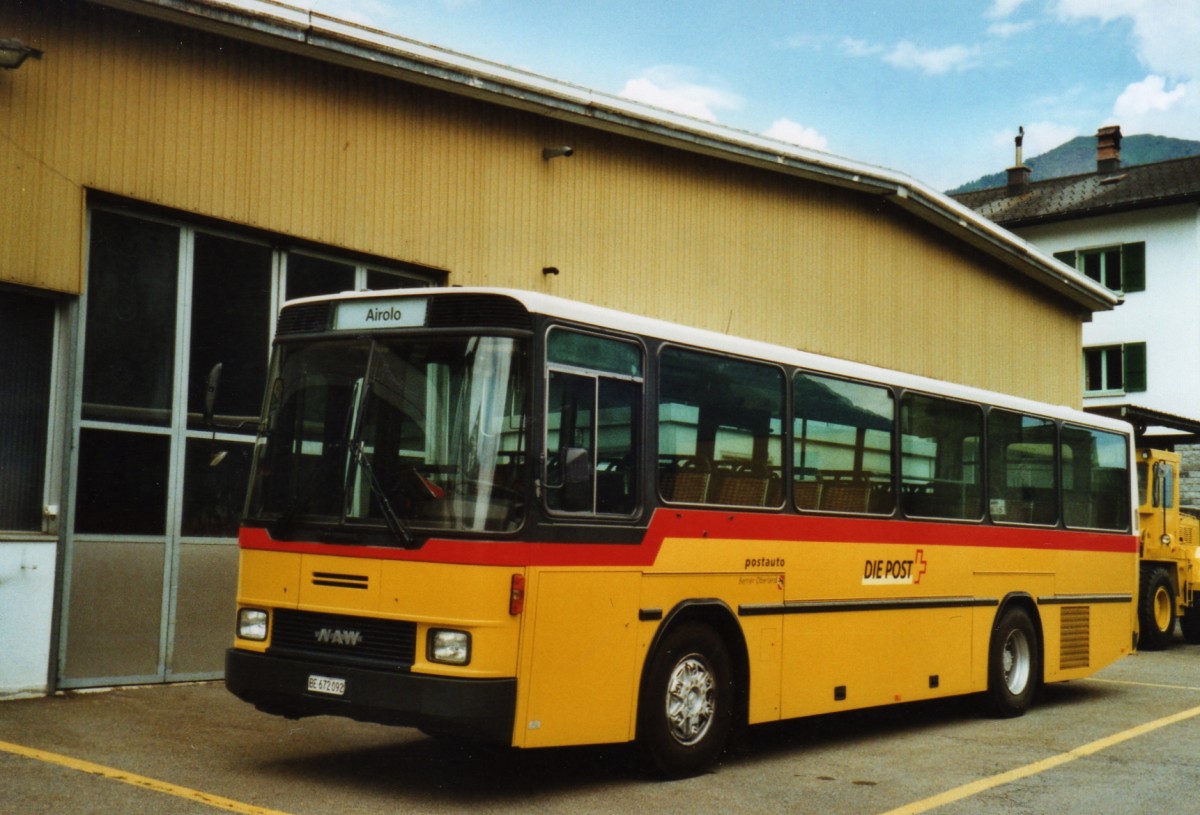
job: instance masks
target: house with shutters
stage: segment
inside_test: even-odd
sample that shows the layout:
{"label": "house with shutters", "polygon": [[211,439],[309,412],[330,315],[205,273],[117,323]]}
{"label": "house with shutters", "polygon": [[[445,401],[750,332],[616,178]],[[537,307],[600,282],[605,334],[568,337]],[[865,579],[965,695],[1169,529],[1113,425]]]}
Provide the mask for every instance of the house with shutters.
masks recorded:
{"label": "house with shutters", "polygon": [[[1194,304],[1200,301],[1200,156],[1133,166],[1122,166],[1120,126],[1108,126],[1098,129],[1095,172],[1034,182],[1020,158],[1009,170],[1006,186],[955,195],[955,199],[1122,296],[1122,305],[1082,325],[1081,383],[1085,409],[1126,418],[1143,430],[1148,442],[1161,446],[1196,444],[1200,421],[1200,318]],[[1200,505],[1200,454],[1184,448],[1186,468],[1190,457],[1195,459],[1184,479],[1185,502]]]}

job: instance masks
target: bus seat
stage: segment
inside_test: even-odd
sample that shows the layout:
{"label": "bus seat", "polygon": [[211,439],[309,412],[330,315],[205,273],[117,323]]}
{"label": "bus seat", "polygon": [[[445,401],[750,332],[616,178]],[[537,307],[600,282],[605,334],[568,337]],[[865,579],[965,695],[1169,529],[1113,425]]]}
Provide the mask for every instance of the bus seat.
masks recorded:
{"label": "bus seat", "polygon": [[814,510],[819,508],[822,485],[820,481],[796,481],[793,486],[793,496],[796,508]]}
{"label": "bus seat", "polygon": [[713,503],[734,505],[753,506],[764,506],[766,502],[768,479],[763,477],[739,475],[730,475],[718,480],[716,494]]}
{"label": "bus seat", "polygon": [[870,496],[870,485],[854,483],[834,483],[824,484],[821,492],[820,501],[820,509],[836,512],[843,512],[864,513],[868,511]]}
{"label": "bus seat", "polygon": [[686,470],[684,471],[667,471],[662,473],[660,479],[660,485],[663,498],[668,501],[687,503],[703,503],[706,498],[710,473],[696,470]]}

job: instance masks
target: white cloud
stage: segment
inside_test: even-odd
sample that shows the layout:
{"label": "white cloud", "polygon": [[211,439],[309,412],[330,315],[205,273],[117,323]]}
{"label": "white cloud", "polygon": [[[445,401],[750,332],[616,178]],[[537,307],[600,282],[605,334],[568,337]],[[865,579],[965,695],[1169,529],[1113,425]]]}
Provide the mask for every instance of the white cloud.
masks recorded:
{"label": "white cloud", "polygon": [[1069,21],[1095,20],[1105,24],[1122,21],[1130,25],[1132,44],[1138,59],[1148,70],[1148,75],[1140,81],[1128,84],[1114,103],[1111,123],[1120,124],[1125,134],[1150,133],[1195,139],[1200,138],[1200,49],[1196,45],[1200,40],[1200,4],[1192,0],[1057,0],[1056,9],[1061,19]]}
{"label": "white cloud", "polygon": [[963,70],[977,64],[977,49],[956,45],[939,48],[921,48],[910,42],[902,41],[883,57],[886,62],[898,68],[919,70],[928,75],[939,75],[955,70]]}
{"label": "white cloud", "polygon": [[1024,32],[1031,29],[1035,25],[1033,21],[1026,21],[1020,23],[1000,22],[990,25],[987,30],[989,35],[1002,39],[1008,38]]}
{"label": "white cloud", "polygon": [[816,130],[805,126],[786,118],[777,119],[763,134],[770,138],[804,147],[823,151],[827,150],[827,139]]}
{"label": "white cloud", "polygon": [[884,52],[884,48],[880,46],[871,44],[863,40],[855,38],[848,37],[841,40],[841,47],[843,52],[852,57],[864,57],[873,56]]}
{"label": "white cloud", "polygon": [[1151,75],[1142,81],[1128,85],[1115,102],[1112,117],[1106,124],[1120,124],[1125,134],[1148,133],[1200,140],[1200,81],[1181,82],[1168,89],[1168,82],[1159,76]]}
{"label": "white cloud", "polygon": [[1177,79],[1200,79],[1200,50],[1195,46],[1200,40],[1200,4],[1192,0],[1058,0],[1057,11],[1062,18],[1069,20],[1096,19],[1105,24],[1122,18],[1131,22],[1134,43],[1138,58],[1151,72]]}
{"label": "white cloud", "polygon": [[991,6],[985,13],[985,17],[989,19],[1003,19],[1013,14],[1021,6],[1025,4],[1028,0],[994,0]]}
{"label": "white cloud", "polygon": [[1135,117],[1154,111],[1168,111],[1188,95],[1190,85],[1186,83],[1178,84],[1170,91],[1166,91],[1166,82],[1161,76],[1151,75],[1141,82],[1130,84],[1117,100],[1114,106],[1114,113],[1118,118]]}
{"label": "white cloud", "polygon": [[645,71],[642,76],[629,80],[620,92],[622,97],[711,122],[717,122],[716,110],[738,110],[742,105],[742,97],[711,85],[698,84],[690,79],[691,70],[675,66],[658,66]]}

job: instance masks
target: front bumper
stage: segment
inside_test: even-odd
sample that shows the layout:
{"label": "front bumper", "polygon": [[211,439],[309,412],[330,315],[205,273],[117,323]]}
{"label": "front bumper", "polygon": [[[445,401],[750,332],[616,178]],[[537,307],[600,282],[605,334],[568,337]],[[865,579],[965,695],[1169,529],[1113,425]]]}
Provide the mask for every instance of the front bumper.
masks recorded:
{"label": "front bumper", "polygon": [[[334,715],[367,722],[415,727],[434,734],[455,735],[512,745],[516,698],[516,679],[461,679],[337,665],[315,661],[284,658],[230,648],[226,653],[225,680],[227,690],[265,712],[292,718],[320,715]],[[308,677],[315,675],[345,679],[345,693],[336,696],[308,691]]]}

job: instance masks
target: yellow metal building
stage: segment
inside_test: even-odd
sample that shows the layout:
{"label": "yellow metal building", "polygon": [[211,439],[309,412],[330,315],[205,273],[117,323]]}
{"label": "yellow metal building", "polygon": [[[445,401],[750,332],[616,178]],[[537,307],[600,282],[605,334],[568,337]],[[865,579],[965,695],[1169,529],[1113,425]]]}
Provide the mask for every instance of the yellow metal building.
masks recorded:
{"label": "yellow metal building", "polygon": [[[251,437],[227,421],[218,434],[200,420],[205,376],[222,362],[230,417],[255,414],[273,316],[287,297],[345,289],[422,283],[503,286],[536,290],[786,345],[1078,407],[1081,323],[1117,302],[1112,294],[918,181],[890,171],[736,132],[263,0],[234,7],[217,0],[0,0],[0,40],[28,56],[21,66],[0,71],[0,435],[19,439],[0,453],[0,652],[25,655],[0,667],[0,695],[44,692],[47,688],[214,677],[220,669],[234,587],[236,510],[244,480],[237,461]],[[235,450],[227,469],[206,467],[218,447]]]}

